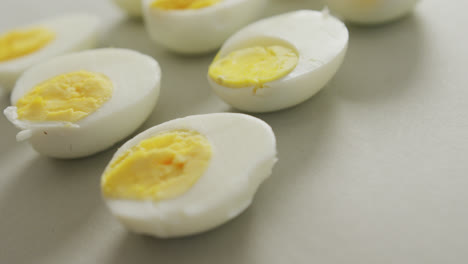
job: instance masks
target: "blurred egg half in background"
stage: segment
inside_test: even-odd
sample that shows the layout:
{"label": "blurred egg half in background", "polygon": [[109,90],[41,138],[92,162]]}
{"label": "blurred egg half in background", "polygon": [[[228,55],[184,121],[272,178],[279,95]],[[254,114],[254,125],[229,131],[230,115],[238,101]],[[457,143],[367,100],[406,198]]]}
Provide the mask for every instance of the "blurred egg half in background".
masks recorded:
{"label": "blurred egg half in background", "polygon": [[326,3],[332,12],[342,19],[353,23],[362,24],[377,24],[389,22],[396,20],[406,15],[411,12],[416,4],[420,0],[327,0]]}
{"label": "blurred egg half in background", "polygon": [[218,49],[227,38],[242,27],[260,17],[265,7],[267,0],[143,0],[143,12],[146,28],[152,40],[170,50],[179,53],[189,54],[206,53]]}
{"label": "blurred egg half in background", "polygon": [[96,47],[100,26],[100,21],[96,16],[87,14],[68,14],[57,17],[47,19],[26,25],[11,29],[6,32],[0,33],[0,87],[7,91],[12,90],[16,81],[25,70],[38,63],[56,56],[92,48]]}

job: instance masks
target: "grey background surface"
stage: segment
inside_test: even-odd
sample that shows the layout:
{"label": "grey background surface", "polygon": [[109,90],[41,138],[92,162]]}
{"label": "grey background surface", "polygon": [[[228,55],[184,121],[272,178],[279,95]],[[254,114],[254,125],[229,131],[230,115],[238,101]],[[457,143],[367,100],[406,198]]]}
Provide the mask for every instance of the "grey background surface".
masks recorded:
{"label": "grey background surface", "polygon": [[[425,263],[468,263],[468,91],[467,87],[468,37],[466,33],[468,1],[422,0],[412,15],[398,22],[379,27],[350,27],[350,45],[344,64],[336,76],[323,91],[299,106],[277,113],[254,115],[271,124],[277,136],[280,161],[274,169],[273,176],[262,185],[252,206],[234,221],[207,233],[182,239],[160,240],[128,233],[109,213],[101,200],[99,189],[100,174],[118,146],[88,158],[70,161],[49,159],[34,152],[27,143],[15,143],[16,129],[0,115],[0,263],[255,263]],[[105,20],[100,45],[136,49],[159,60],[163,70],[162,92],[157,108],[139,131],[171,119],[193,114],[234,111],[211,92],[204,75],[215,53],[196,57],[185,57],[173,54],[151,43],[140,21],[128,20],[110,1],[82,0],[45,0],[41,1],[1,0],[0,5],[0,32],[22,24],[65,12],[88,11],[99,15]],[[320,9],[323,3],[311,0],[273,0],[264,16],[302,8]],[[1,93],[0,109],[9,106],[9,94]]]}

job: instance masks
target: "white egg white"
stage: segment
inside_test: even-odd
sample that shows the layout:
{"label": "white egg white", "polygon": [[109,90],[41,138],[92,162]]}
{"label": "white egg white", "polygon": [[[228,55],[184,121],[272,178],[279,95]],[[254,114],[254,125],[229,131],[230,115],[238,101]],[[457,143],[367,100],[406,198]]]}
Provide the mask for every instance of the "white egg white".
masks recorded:
{"label": "white egg white", "polygon": [[37,51],[27,55],[6,61],[0,62],[0,87],[9,91],[14,87],[15,82],[22,73],[28,68],[47,59],[60,55],[92,48],[96,46],[97,42],[100,24],[100,20],[96,16],[88,14],[69,14],[53,18],[48,19],[20,27],[15,29],[26,29],[38,26],[43,26],[55,32],[55,38],[45,46]]}
{"label": "white egg white", "polygon": [[[39,153],[52,157],[63,158],[75,158],[90,155],[105,149],[126,137],[136,130],[147,118],[156,104],[159,94],[161,73],[159,65],[153,58],[134,51],[122,49],[97,49],[60,56],[35,66],[26,71],[17,82],[10,99],[13,106],[8,107],[4,112],[7,118],[17,127],[23,131],[17,135],[18,140],[28,140]],[[32,122],[17,119],[16,102],[39,83],[58,75],[83,70],[104,74],[110,79],[114,87],[112,97],[93,113],[75,123],[61,122]]]}
{"label": "white egg white", "polygon": [[283,45],[296,51],[299,58],[297,65],[289,74],[280,79],[264,84],[264,88],[256,89],[255,87],[235,88],[225,87],[215,82],[208,76],[208,80],[214,92],[227,103],[240,110],[251,112],[266,112],[278,110],[293,106],[306,100],[319,91],[335,74],[341,65],[346,53],[348,40],[348,31],[345,25],[339,20],[325,12],[302,10],[276,16],[258,21],[242,29],[228,39],[222,47],[217,56],[221,58],[236,50],[253,46]]}
{"label": "white egg white", "polygon": [[128,15],[135,17],[140,17],[142,14],[142,0],[113,0],[114,3],[119,6],[122,10],[126,11]]}
{"label": "white egg white", "polygon": [[364,24],[374,24],[383,23],[395,20],[402,17],[412,11],[414,7],[419,0],[327,0],[327,4],[330,10],[345,20],[355,23]]}
{"label": "white egg white", "polygon": [[116,152],[110,164],[125,152],[143,140],[167,131],[183,129],[196,131],[205,136],[212,145],[212,158],[205,173],[199,179],[187,192],[176,198],[154,202],[150,198],[140,201],[136,200],[112,199],[104,198],[111,211],[120,221],[124,225],[132,231],[164,238],[190,235],[209,230],[222,224],[237,216],[249,206],[260,184],[269,177],[276,162],[276,142],[274,134],[270,126],[259,119],[248,115],[228,113],[211,114],[190,116],[170,121],[148,129],[127,142]]}
{"label": "white egg white", "polygon": [[143,0],[143,14],[147,30],[151,38],[156,42],[164,46],[168,49],[180,53],[205,53],[219,48],[226,39],[237,30],[256,19],[264,9],[267,0],[223,0],[215,5],[200,9],[186,10],[160,10],[149,7],[154,0]]}

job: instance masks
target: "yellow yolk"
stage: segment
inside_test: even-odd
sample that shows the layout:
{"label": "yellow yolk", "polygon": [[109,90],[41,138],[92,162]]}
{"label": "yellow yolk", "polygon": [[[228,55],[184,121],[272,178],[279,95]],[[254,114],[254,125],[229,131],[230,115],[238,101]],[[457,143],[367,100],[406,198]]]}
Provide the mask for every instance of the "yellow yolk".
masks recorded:
{"label": "yellow yolk", "polygon": [[55,37],[55,33],[52,31],[44,27],[38,27],[22,30],[13,30],[5,34],[0,36],[0,62],[11,60],[20,57],[30,54],[41,49],[51,42]]}
{"label": "yellow yolk", "polygon": [[36,86],[19,100],[16,105],[17,107],[18,118],[22,120],[37,121],[54,121],[75,122],[87,116],[102,106],[112,95],[113,85],[109,78],[102,74],[85,71],[78,71],[60,75],[45,81]]}
{"label": "yellow yolk", "polygon": [[240,88],[249,87],[262,88],[264,84],[281,78],[290,73],[296,66],[298,62],[298,56],[295,51],[289,48],[281,46],[266,46],[268,47],[255,46],[234,51],[222,58],[216,58],[209,68],[209,75],[212,80],[220,85],[231,88]]}
{"label": "yellow yolk", "polygon": [[127,151],[111,164],[103,176],[102,187],[103,195],[108,198],[142,200],[147,199],[151,199],[155,201],[174,198],[188,191],[205,172],[209,164],[212,154],[212,150],[211,145],[205,137],[194,131],[177,130],[163,133],[142,141],[136,146]]}
{"label": "yellow yolk", "polygon": [[165,10],[174,10],[195,9],[199,9],[211,6],[216,4],[220,2],[222,0],[156,0],[151,4],[151,8],[155,8]]}

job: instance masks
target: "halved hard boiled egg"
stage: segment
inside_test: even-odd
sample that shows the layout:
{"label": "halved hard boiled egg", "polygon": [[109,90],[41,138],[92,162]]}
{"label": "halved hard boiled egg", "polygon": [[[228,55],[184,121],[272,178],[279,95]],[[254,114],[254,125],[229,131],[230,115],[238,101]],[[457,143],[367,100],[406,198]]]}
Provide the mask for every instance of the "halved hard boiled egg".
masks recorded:
{"label": "halved hard boiled egg", "polygon": [[135,232],[164,238],[184,236],[203,232],[218,226],[237,216],[249,206],[260,184],[269,177],[276,162],[276,142],[274,134],[269,125],[257,118],[242,114],[224,113],[190,116],[170,121],[148,129],[127,142],[117,151],[102,175],[101,182],[102,195],[111,211],[126,227]]}
{"label": "halved hard boiled egg", "polygon": [[127,12],[128,15],[135,17],[140,17],[142,14],[142,0],[113,0],[113,2],[123,10]]}
{"label": "halved hard boiled egg", "polygon": [[209,68],[208,79],[215,93],[231,106],[244,111],[255,112],[266,112],[278,110],[293,106],[306,100],[316,93],[334,76],[341,64],[346,53],[348,40],[348,32],[346,26],[339,20],[325,12],[302,10],[276,16],[258,21],[240,30],[226,41]]}
{"label": "halved hard boiled egg", "polygon": [[60,158],[75,158],[90,155],[108,148],[132,133],[143,123],[152,111],[158,99],[161,74],[159,64],[152,58],[134,51],[122,49],[99,49],[75,53],[58,57],[37,65],[26,71],[17,82],[12,92],[11,99],[12,106],[5,109],[4,113],[10,122],[21,130],[17,136],[17,140],[28,140],[38,152],[48,156]]}
{"label": "halved hard boiled egg", "polygon": [[251,22],[259,16],[265,6],[266,0],[143,0],[143,14],[147,30],[150,36],[155,42],[160,44],[173,51],[181,53],[205,53],[219,48],[226,39],[237,30]]}
{"label": "halved hard boiled egg", "polygon": [[70,14],[41,21],[20,27],[0,34],[0,86],[9,91],[12,89],[18,77],[28,68],[36,64],[52,57],[95,47],[98,35],[100,21],[96,16],[85,14]]}
{"label": "halved hard boiled egg", "polygon": [[411,11],[419,0],[327,0],[327,4],[330,10],[347,21],[363,24],[372,24],[383,23],[395,20],[402,17]]}

